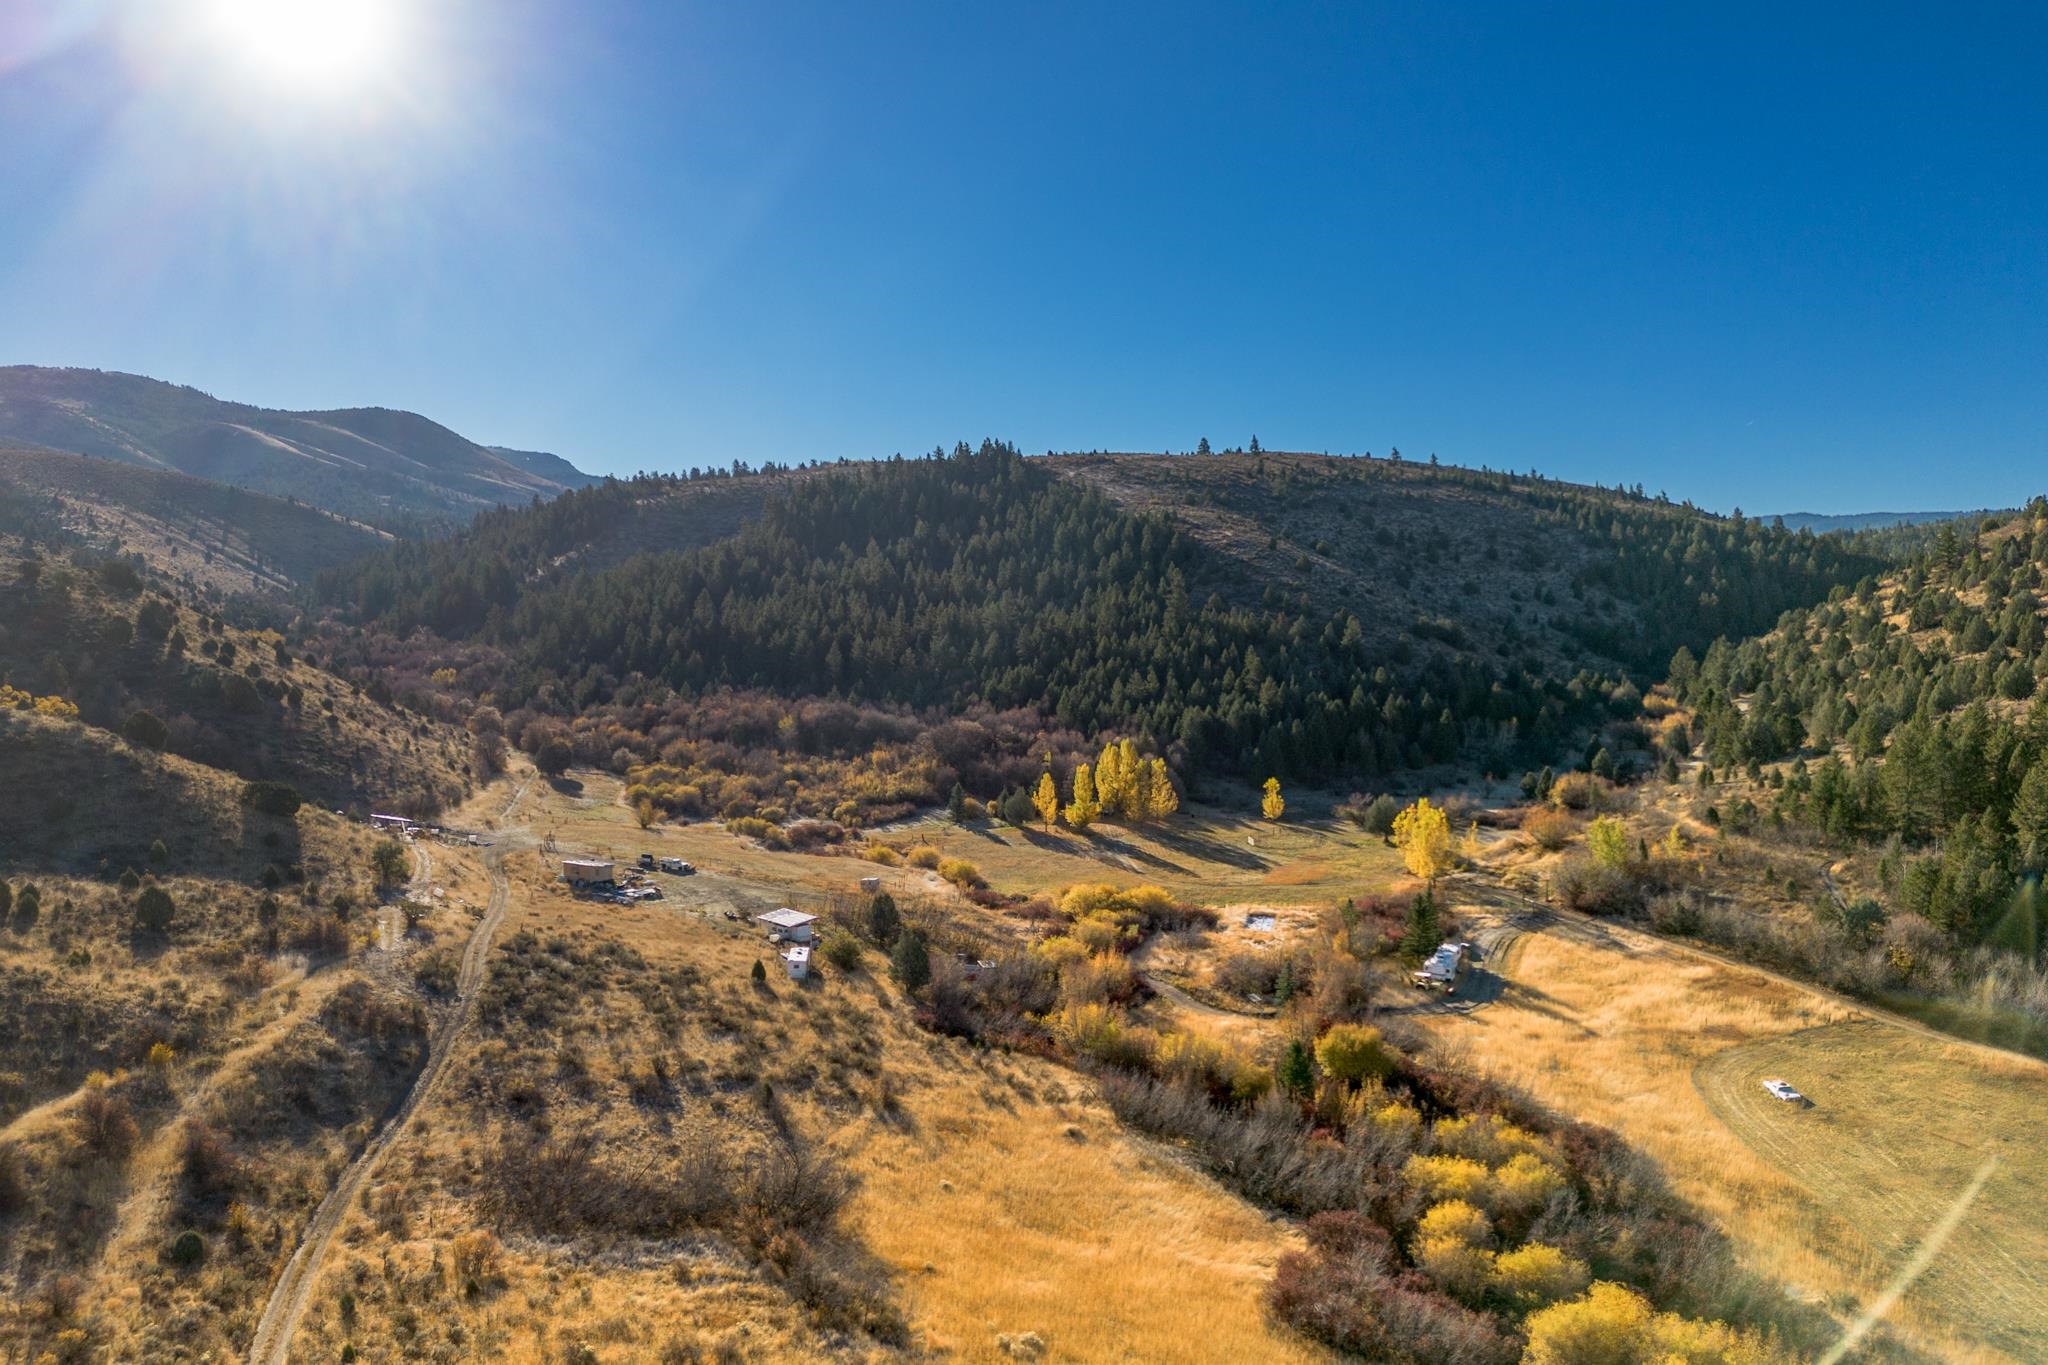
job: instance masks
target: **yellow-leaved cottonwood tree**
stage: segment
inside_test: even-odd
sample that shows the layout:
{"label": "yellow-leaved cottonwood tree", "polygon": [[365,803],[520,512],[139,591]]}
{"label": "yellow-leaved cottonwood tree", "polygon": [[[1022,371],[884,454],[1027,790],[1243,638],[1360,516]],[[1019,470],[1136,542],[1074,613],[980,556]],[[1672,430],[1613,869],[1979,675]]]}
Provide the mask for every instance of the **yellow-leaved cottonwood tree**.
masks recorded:
{"label": "yellow-leaved cottonwood tree", "polygon": [[1050,829],[1056,821],[1060,812],[1060,802],[1053,774],[1048,770],[1042,776],[1033,798],[1034,807],[1042,822]]}
{"label": "yellow-leaved cottonwood tree", "polygon": [[1072,798],[1064,811],[1064,818],[1069,825],[1078,830],[1084,830],[1103,812],[1090,765],[1082,763],[1077,765],[1074,776]]}
{"label": "yellow-leaved cottonwood tree", "polygon": [[1178,811],[1180,802],[1164,758],[1154,757],[1148,763],[1149,776],[1148,793],[1145,812],[1148,817],[1154,819],[1163,819]]}
{"label": "yellow-leaved cottonwood tree", "polygon": [[1453,863],[1452,846],[1448,817],[1442,809],[1433,805],[1427,797],[1423,797],[1396,815],[1392,828],[1393,843],[1401,850],[1405,865],[1411,874],[1430,882],[1449,871]]}
{"label": "yellow-leaved cottonwood tree", "polygon": [[1278,821],[1285,813],[1285,802],[1278,777],[1270,777],[1265,782],[1261,808],[1264,818],[1270,821]]}

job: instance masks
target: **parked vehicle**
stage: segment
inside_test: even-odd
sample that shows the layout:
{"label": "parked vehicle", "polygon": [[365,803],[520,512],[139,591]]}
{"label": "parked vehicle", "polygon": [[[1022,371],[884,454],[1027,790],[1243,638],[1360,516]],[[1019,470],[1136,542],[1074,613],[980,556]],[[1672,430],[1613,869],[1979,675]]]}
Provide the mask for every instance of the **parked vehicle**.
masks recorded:
{"label": "parked vehicle", "polygon": [[1424,989],[1437,989],[1450,994],[1468,970],[1472,945],[1462,942],[1444,942],[1411,975],[1412,984]]}
{"label": "parked vehicle", "polygon": [[659,860],[659,871],[676,875],[689,875],[694,872],[693,865],[679,858],[673,857],[664,857]]}
{"label": "parked vehicle", "polygon": [[1813,1102],[1791,1085],[1781,1079],[1772,1078],[1761,1081],[1763,1088],[1775,1098],[1781,1101],[1803,1107],[1810,1107]]}
{"label": "parked vehicle", "polygon": [[643,852],[638,855],[637,863],[640,868],[647,870],[653,870],[656,865],[655,854]]}

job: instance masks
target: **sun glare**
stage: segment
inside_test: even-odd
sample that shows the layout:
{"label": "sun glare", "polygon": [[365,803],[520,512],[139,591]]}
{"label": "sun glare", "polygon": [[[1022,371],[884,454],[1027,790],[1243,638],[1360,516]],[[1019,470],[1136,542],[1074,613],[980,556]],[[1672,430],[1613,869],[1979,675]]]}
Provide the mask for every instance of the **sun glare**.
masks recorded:
{"label": "sun glare", "polygon": [[296,89],[342,90],[364,80],[393,55],[397,14],[391,0],[207,0],[206,17],[214,38],[255,76]]}

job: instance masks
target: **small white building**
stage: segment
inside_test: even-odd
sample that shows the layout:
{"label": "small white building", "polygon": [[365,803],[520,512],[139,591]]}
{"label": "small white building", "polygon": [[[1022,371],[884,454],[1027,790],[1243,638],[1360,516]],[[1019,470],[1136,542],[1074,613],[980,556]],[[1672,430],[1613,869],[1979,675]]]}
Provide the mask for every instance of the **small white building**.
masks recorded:
{"label": "small white building", "polygon": [[804,980],[808,976],[811,950],[807,944],[798,943],[787,947],[780,954],[789,978],[794,981]]}
{"label": "small white building", "polygon": [[395,833],[403,833],[413,827],[413,822],[406,817],[397,815],[373,813],[368,816],[368,823],[375,829]]}
{"label": "small white building", "polygon": [[771,941],[785,941],[796,944],[809,944],[813,935],[812,925],[818,917],[787,907],[783,907],[755,917],[757,922],[768,926]]}
{"label": "small white building", "polygon": [[873,894],[881,890],[881,878],[877,876],[866,876],[859,879],[859,888],[864,893]]}
{"label": "small white building", "polygon": [[563,859],[562,866],[564,878],[572,888],[609,886],[615,883],[615,864],[607,860]]}

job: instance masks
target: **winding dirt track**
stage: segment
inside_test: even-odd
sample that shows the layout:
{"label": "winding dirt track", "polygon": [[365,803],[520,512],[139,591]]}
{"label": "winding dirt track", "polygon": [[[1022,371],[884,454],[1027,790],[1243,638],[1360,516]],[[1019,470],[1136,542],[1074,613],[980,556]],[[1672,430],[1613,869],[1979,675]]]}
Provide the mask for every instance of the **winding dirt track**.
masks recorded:
{"label": "winding dirt track", "polygon": [[[473,1016],[477,988],[481,985],[491,945],[509,902],[509,887],[497,849],[484,854],[491,881],[487,911],[468,941],[458,975],[456,1005],[431,1034],[427,1057],[411,1089],[322,1201],[275,1285],[253,1336],[248,1358],[252,1365],[286,1365],[295,1328],[303,1316],[327,1252],[350,1206],[383,1156],[445,1070],[455,1043]],[[423,857],[422,868],[432,866]]]}

